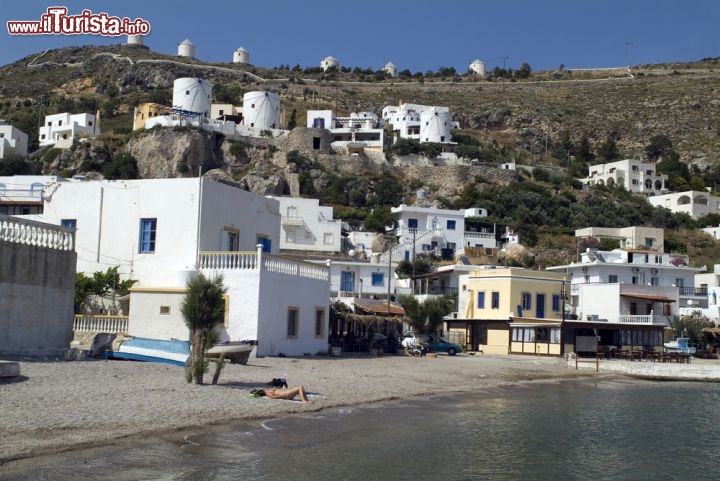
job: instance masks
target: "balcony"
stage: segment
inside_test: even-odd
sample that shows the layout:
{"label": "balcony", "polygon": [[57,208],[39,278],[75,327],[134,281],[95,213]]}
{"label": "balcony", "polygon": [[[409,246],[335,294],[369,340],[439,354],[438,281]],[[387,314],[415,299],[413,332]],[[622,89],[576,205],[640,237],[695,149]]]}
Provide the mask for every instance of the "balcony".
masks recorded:
{"label": "balcony", "polygon": [[644,325],[668,325],[668,316],[660,316],[650,314],[652,315],[620,315],[618,318],[618,324]]}
{"label": "balcony", "polygon": [[95,332],[114,333],[127,332],[128,328],[128,316],[102,315],[74,315],[73,331],[78,332]]}
{"label": "balcony", "polygon": [[295,226],[295,227],[303,225],[303,218],[300,216],[282,216],[281,220],[281,224],[284,226]]}
{"label": "balcony", "polygon": [[198,268],[210,270],[237,270],[273,272],[288,275],[319,280],[329,280],[329,270],[327,266],[284,258],[279,256],[262,252],[259,247],[258,252],[221,251],[211,252],[200,252],[198,259]]}
{"label": "balcony", "polygon": [[2,215],[0,215],[0,241],[4,241],[12,243],[30,245],[64,251],[74,251],[74,246],[75,237],[74,229],[69,229],[54,225]]}
{"label": "balcony", "polygon": [[707,297],[708,292],[706,287],[698,287],[700,288],[692,287],[679,287],[679,295],[682,297]]}

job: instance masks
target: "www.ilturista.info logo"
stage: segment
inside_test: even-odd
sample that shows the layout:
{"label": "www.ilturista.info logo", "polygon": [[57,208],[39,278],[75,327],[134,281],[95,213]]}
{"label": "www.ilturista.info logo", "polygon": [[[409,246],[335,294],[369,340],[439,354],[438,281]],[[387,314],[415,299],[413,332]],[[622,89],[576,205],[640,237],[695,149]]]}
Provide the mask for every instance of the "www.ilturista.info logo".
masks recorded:
{"label": "www.ilturista.info logo", "polygon": [[94,14],[89,10],[84,10],[78,15],[67,15],[67,7],[49,7],[46,14],[41,15],[41,21],[7,21],[9,35],[36,35],[59,34],[69,35],[84,34],[91,34],[107,36],[132,35],[147,35],[150,31],[150,24],[141,18],[132,21],[126,17],[122,19],[105,13]]}

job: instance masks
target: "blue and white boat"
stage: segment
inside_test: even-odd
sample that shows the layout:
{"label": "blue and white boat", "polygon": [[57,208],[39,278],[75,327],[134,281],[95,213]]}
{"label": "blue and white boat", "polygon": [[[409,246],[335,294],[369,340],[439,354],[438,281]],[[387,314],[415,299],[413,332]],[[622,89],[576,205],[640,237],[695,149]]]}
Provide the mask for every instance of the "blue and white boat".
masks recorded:
{"label": "blue and white boat", "polygon": [[696,348],[689,346],[689,338],[685,337],[681,337],[672,341],[664,343],[664,346],[667,352],[674,352],[683,354],[692,355],[696,353]]}
{"label": "blue and white boat", "polygon": [[135,360],[153,362],[159,362],[182,366],[186,366],[191,354],[190,341],[174,340],[166,340],[136,337],[129,337],[118,341],[114,342],[112,348],[104,353],[107,358]]}

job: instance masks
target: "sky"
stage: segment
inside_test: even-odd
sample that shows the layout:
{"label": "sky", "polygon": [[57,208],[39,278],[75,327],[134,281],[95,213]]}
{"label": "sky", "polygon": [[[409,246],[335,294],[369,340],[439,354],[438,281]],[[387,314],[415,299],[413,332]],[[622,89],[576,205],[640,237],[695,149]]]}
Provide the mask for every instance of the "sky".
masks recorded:
{"label": "sky", "polygon": [[371,0],[282,0],[254,2],[221,0],[211,1],[74,1],[43,3],[32,0],[4,2],[0,11],[3,26],[0,41],[0,66],[44,50],[74,45],[104,45],[125,43],[125,37],[105,37],[98,35],[9,35],[6,21],[37,20],[52,6],[67,6],[68,14],[79,15],[84,9],[132,20],[141,18],[150,23],[151,32],[144,40],[145,45],[158,52],[175,56],[178,43],[187,38],[195,45],[197,59],[211,62],[231,62],[234,50],[242,46],[248,50],[251,64],[269,68],[281,65],[315,67],[328,55],[335,57],[341,66],[379,69],[390,60],[400,70],[409,69],[412,73],[451,67],[464,74],[472,60],[481,59],[489,70],[497,66],[516,69],[526,61],[534,70],[594,68],[656,63],[693,61],[709,57],[720,57],[720,2],[713,0]]}

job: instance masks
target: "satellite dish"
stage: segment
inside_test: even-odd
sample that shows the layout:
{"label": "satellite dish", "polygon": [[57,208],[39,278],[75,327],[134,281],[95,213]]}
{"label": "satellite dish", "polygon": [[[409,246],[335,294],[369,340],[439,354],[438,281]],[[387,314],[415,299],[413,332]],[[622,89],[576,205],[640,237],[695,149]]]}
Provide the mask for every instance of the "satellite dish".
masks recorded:
{"label": "satellite dish", "polygon": [[354,249],[350,249],[348,252],[348,254],[350,257],[354,257],[355,255],[355,251]]}
{"label": "satellite dish", "polygon": [[693,305],[693,302],[690,298],[687,302],[687,303],[689,306]]}

